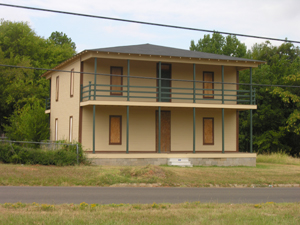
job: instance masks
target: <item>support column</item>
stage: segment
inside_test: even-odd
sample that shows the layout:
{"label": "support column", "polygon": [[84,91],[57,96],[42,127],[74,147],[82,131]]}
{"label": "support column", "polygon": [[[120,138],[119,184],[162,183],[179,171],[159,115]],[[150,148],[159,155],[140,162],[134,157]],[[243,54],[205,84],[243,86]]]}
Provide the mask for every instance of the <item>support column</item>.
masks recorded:
{"label": "support column", "polygon": [[224,136],[224,132],[225,134],[224,129],[224,108],[222,108],[222,153],[224,153],[225,147],[225,143],[224,138],[225,140]]}
{"label": "support column", "polygon": [[[193,111],[193,153],[195,153],[195,146],[196,148],[195,144],[196,138],[195,139],[196,133],[195,135],[196,125],[196,120],[195,122],[196,118],[196,110],[194,106]],[[196,101],[196,89],[195,85],[196,75],[196,66],[197,65],[193,64],[193,103],[197,102]]]}
{"label": "support column", "polygon": [[130,72],[130,60],[127,60],[127,101],[131,100],[130,99],[129,97],[130,89],[129,91],[130,81],[130,76],[129,78]]}
{"label": "support column", "polygon": [[97,58],[95,58],[94,67],[94,100],[96,100],[96,89],[97,75]]}
{"label": "support column", "polygon": [[195,142],[196,140],[195,136],[196,122],[196,117],[195,119],[196,115],[196,110],[194,106],[193,111],[193,153],[195,153]]}
{"label": "support column", "polygon": [[159,73],[158,87],[159,85],[158,89],[158,93],[159,91],[158,96],[158,102],[161,102],[161,62],[159,62],[159,66],[158,70],[160,71],[158,71]]}
{"label": "support column", "polygon": [[[93,154],[95,154],[95,119],[96,111],[96,107],[97,106],[93,105]],[[95,58],[94,65],[94,100],[96,100],[96,90],[97,74],[97,58]]]}
{"label": "support column", "polygon": [[95,155],[95,121],[96,107],[97,106],[93,105],[93,152]]}
{"label": "support column", "polygon": [[[250,151],[252,154],[253,150],[253,129],[252,114],[252,112],[253,114],[252,109],[250,109]],[[252,68],[250,68],[250,105],[254,104],[253,103],[252,98]]]}
{"label": "support column", "polygon": [[126,152],[128,155],[129,151],[129,106],[127,106],[127,113],[126,128]]}
{"label": "support column", "polygon": [[[222,108],[222,153],[226,152],[225,151],[225,132],[224,129],[225,131],[224,127],[225,129],[224,120],[224,108]],[[222,104],[224,104],[224,67],[222,64]]]}
{"label": "support column", "polygon": [[161,107],[158,107],[158,153],[161,153]]}

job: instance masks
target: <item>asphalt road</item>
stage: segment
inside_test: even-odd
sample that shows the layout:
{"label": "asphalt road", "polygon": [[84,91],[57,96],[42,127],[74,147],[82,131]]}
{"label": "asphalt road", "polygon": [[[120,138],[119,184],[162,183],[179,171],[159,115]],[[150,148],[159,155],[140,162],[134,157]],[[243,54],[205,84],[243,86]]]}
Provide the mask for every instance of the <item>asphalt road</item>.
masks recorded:
{"label": "asphalt road", "polygon": [[153,188],[109,187],[26,187],[0,186],[0,203],[8,202],[13,203],[17,202],[30,203],[34,202],[52,204],[75,203],[77,204],[82,202],[91,203],[107,204],[114,203],[154,203],[179,203],[196,201],[205,202],[228,203],[260,203],[273,201],[274,202],[300,202],[300,188]]}

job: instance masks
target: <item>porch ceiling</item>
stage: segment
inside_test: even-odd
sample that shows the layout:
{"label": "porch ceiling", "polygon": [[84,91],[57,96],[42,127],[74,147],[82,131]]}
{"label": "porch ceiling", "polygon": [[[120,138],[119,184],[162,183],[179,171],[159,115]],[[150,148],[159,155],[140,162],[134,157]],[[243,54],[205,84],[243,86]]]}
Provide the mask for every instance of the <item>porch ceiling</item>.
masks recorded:
{"label": "porch ceiling", "polygon": [[108,106],[126,106],[147,107],[158,107],[179,108],[197,108],[218,109],[223,109],[221,108],[228,109],[235,109],[242,110],[257,109],[257,105],[242,105],[234,104],[236,105],[224,104],[209,104],[189,103],[182,103],[162,102],[142,102],[122,101],[97,101],[92,100],[88,101],[80,102],[80,106],[91,106],[95,105]]}

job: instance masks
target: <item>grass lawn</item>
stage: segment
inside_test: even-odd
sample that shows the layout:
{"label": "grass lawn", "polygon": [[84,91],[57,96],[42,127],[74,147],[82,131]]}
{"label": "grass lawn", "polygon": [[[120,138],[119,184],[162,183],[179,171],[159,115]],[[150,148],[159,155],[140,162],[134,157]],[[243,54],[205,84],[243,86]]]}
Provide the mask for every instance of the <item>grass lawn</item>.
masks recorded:
{"label": "grass lawn", "polygon": [[257,167],[197,167],[187,168],[163,166],[155,166],[151,165],[145,166],[69,166],[62,167],[52,166],[28,165],[0,164],[0,185],[5,186],[9,185],[18,186],[105,186],[144,185],[180,187],[200,187],[217,186],[226,187],[234,185],[255,186],[262,186],[282,184],[300,184],[300,160],[279,154],[275,154],[267,156],[258,156],[257,161]]}
{"label": "grass lawn", "polygon": [[65,205],[27,204],[18,203],[12,204],[7,203],[0,205],[0,224],[161,224],[207,224],[211,225],[218,224],[251,224],[256,225],[273,224],[284,224],[293,225],[300,224],[299,203],[268,203],[253,205],[255,204],[223,204],[192,202],[194,203],[170,204],[137,204],[133,205],[123,204],[118,204],[102,205],[81,203],[80,205],[66,204]]}

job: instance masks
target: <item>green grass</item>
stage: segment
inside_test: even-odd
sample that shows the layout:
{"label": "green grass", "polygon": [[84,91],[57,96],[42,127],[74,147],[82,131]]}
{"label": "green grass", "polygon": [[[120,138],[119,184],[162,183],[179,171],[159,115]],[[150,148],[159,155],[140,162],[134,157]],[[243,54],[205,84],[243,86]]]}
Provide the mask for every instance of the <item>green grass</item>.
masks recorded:
{"label": "green grass", "polygon": [[158,224],[162,225],[167,224],[207,224],[211,225],[218,224],[251,224],[256,225],[273,224],[288,224],[286,225],[300,224],[299,203],[274,203],[272,202],[260,204],[223,204],[209,203],[191,202],[193,203],[171,204],[166,203],[162,204],[117,204],[103,205],[82,203],[79,205],[70,204],[58,205],[37,204],[7,203],[0,205],[0,224],[126,224]]}
{"label": "green grass", "polygon": [[237,185],[251,186],[253,184],[256,186],[266,186],[270,184],[275,186],[278,184],[300,184],[300,167],[297,163],[291,164],[257,163],[257,167],[197,167],[187,168],[164,166],[156,166],[152,165],[144,166],[67,166],[63,167],[51,166],[29,165],[0,164],[0,185],[5,186],[11,185],[14,186],[131,186],[159,186],[182,187],[204,187],[215,186],[228,187],[236,184]]}
{"label": "green grass", "polygon": [[278,164],[295,165],[299,165],[300,167],[300,158],[294,158],[290,156],[289,157],[286,153],[280,152],[279,153],[261,154],[257,156],[257,163],[269,163]]}

